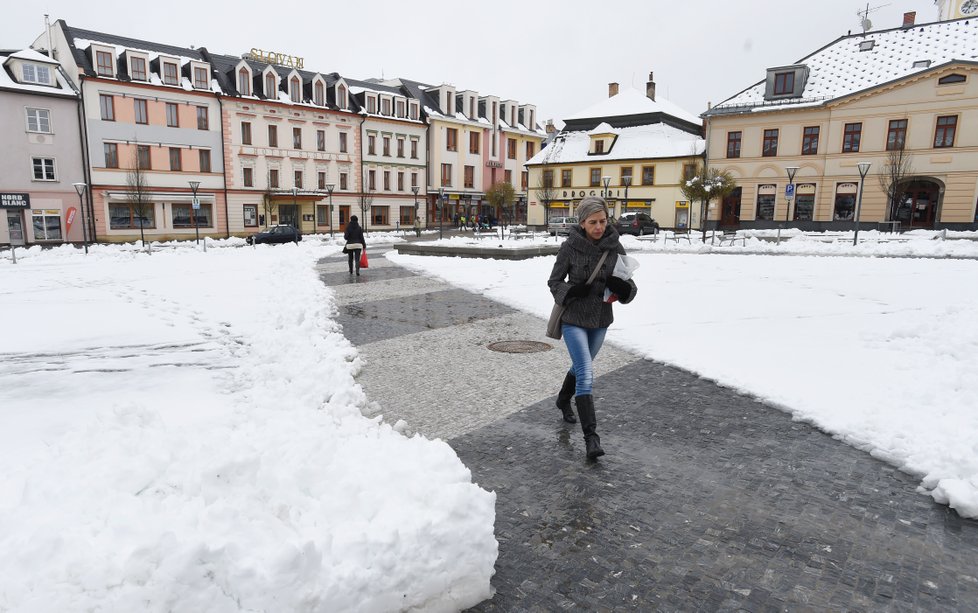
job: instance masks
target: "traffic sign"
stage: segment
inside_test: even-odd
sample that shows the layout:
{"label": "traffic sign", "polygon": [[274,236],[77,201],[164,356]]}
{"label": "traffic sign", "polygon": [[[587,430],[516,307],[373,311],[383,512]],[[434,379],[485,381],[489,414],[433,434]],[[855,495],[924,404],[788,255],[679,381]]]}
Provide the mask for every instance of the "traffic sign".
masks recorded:
{"label": "traffic sign", "polygon": [[200,202],[198,198],[194,197],[192,203],[192,207],[195,211],[200,209]]}
{"label": "traffic sign", "polygon": [[785,195],[786,199],[790,200],[794,198],[795,192],[795,184],[790,183],[785,186]]}

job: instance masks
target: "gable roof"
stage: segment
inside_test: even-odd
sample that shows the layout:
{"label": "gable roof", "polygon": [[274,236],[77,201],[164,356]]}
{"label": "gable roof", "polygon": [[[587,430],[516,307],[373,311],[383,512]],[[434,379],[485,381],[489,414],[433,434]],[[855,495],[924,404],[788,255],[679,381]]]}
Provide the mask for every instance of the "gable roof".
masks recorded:
{"label": "gable roof", "polygon": [[604,119],[616,117],[654,114],[658,113],[668,115],[680,120],[697,125],[702,123],[700,118],[665,99],[659,98],[652,100],[643,93],[631,88],[623,88],[619,93],[601,101],[584,110],[564,118],[566,123],[575,124],[577,120],[598,119]]}
{"label": "gable roof", "polygon": [[[824,105],[831,101],[914,75],[954,61],[978,61],[978,19],[965,18],[956,20],[844,36],[795,63],[805,65],[810,71],[801,97],[787,99],[765,100],[765,79],[759,82],[706,111],[703,116],[742,112],[761,112],[798,107]],[[914,62],[922,62],[915,67]]]}
{"label": "gable roof", "polygon": [[702,137],[664,123],[652,124],[602,130],[602,134],[607,133],[616,135],[616,139],[609,150],[600,154],[591,154],[591,137],[587,131],[571,131],[558,133],[550,144],[526,162],[526,166],[548,164],[564,164],[576,162],[590,162],[597,164],[611,161],[657,159],[689,157],[702,155],[705,149],[705,141]]}

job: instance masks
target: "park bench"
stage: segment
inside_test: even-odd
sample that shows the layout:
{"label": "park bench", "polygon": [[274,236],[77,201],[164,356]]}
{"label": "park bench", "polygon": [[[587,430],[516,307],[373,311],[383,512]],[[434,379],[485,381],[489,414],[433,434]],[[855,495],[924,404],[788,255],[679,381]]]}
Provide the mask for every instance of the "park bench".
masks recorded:
{"label": "park bench", "polygon": [[666,240],[672,241],[678,244],[680,240],[684,240],[691,245],[691,238],[689,232],[685,231],[686,232],[674,232],[670,235],[666,235]]}
{"label": "park bench", "polygon": [[746,246],[746,236],[740,236],[735,232],[725,232],[720,236],[718,237],[719,241],[719,245],[722,246],[726,244],[735,245],[737,241],[740,241],[743,246]]}

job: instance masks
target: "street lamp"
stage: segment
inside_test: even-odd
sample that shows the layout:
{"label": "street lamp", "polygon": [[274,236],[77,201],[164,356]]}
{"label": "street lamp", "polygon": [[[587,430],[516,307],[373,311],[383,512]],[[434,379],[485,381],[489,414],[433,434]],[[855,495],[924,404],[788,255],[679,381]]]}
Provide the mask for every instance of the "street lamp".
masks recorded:
{"label": "street lamp", "polygon": [[853,245],[856,246],[858,241],[859,219],[865,177],[868,172],[871,165],[869,162],[860,162],[857,165],[860,176],[860,183],[858,196],[854,216],[854,220],[855,228]]}
{"label": "street lamp", "polygon": [[799,167],[790,166],[785,168],[788,175],[790,188],[788,191],[789,194],[786,198],[787,202],[786,207],[786,222],[790,222],[790,212],[792,199],[794,198],[794,181],[793,181],[795,174],[799,169]]}
{"label": "street lamp", "polygon": [[325,186],[328,194],[329,210],[329,217],[330,235],[332,240],[334,233],[333,220],[333,216],[332,193],[335,188],[335,184],[331,183],[326,183]]}
{"label": "street lamp", "polygon": [[631,183],[632,177],[630,175],[621,177],[621,181],[625,188],[624,200],[622,213],[627,211],[628,201],[628,190]]}
{"label": "street lamp", "polygon": [[[196,242],[199,246],[200,241],[199,236],[198,215],[200,204],[196,194],[200,184],[200,181],[189,181],[193,196],[192,201],[192,212],[194,220],[195,233],[196,237]],[[206,251],[206,240],[205,242],[204,251]]]}
{"label": "street lamp", "polygon": [[293,207],[292,212],[293,218],[293,223],[295,228],[300,231],[301,225],[298,209],[297,200],[298,187],[294,186],[291,191],[293,195]]}
{"label": "street lamp", "polygon": [[602,180],[604,187],[604,191],[603,198],[607,199],[609,191],[609,186],[611,178],[610,176],[602,176]]}
{"label": "street lamp", "polygon": [[438,206],[439,212],[439,239],[443,239],[443,228],[444,206],[444,188],[440,187],[438,192],[439,196],[439,202]]}
{"label": "street lamp", "polygon": [[[419,186],[414,184],[411,188],[414,195],[414,220],[417,225],[418,207],[419,205],[418,200]],[[415,228],[420,228],[419,223]]]}
{"label": "street lamp", "polygon": [[79,203],[81,210],[83,230],[83,244],[85,253],[88,254],[87,224],[83,199],[84,192],[85,192],[88,184],[82,182],[72,183],[79,197]]}

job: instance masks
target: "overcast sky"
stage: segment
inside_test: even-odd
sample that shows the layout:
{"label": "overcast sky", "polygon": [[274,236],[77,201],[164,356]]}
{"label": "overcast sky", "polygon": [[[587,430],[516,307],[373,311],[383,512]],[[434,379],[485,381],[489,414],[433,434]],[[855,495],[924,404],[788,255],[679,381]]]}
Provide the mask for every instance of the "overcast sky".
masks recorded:
{"label": "overcast sky", "polygon": [[[238,55],[254,47],[304,57],[306,69],[358,78],[401,76],[432,84],[451,83],[457,87],[537,105],[539,117],[560,119],[601,101],[612,81],[644,91],[649,72],[654,71],[658,94],[697,114],[764,78],[766,67],[790,64],[850,31],[861,32],[858,11],[868,4],[852,0],[603,0],[491,0],[477,3],[460,0],[427,0],[420,2],[385,0],[359,1],[239,0],[235,3],[176,0],[138,4],[101,0],[43,0],[5,4],[0,22],[0,48],[26,48],[43,29],[43,13],[77,27],[181,46],[205,46],[212,51]],[[901,26],[904,11],[917,11],[917,24],[937,20],[937,9],[932,0],[878,0],[868,5],[874,30]]]}

